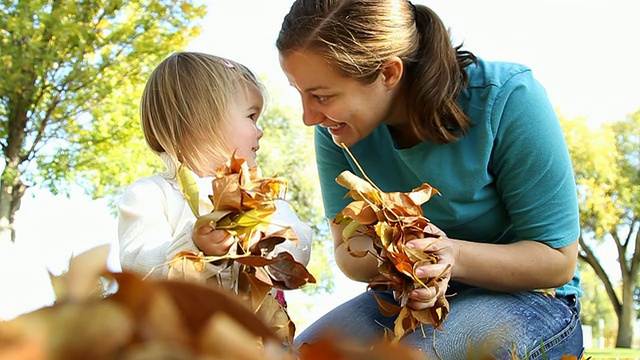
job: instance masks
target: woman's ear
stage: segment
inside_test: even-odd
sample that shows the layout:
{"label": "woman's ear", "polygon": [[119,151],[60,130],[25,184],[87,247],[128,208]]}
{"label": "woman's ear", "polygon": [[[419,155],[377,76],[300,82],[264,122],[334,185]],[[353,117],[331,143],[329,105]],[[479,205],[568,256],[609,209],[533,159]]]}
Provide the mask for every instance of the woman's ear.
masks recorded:
{"label": "woman's ear", "polygon": [[390,59],[386,61],[383,65],[381,73],[383,82],[387,88],[391,89],[397,86],[402,78],[404,70],[404,65],[402,61],[399,57],[395,56]]}

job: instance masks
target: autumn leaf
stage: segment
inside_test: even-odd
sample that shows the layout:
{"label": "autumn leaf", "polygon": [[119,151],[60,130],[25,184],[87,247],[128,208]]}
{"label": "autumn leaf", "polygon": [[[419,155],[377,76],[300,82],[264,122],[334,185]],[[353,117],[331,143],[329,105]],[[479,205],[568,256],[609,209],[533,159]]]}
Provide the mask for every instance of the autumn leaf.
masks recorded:
{"label": "autumn leaf", "polygon": [[190,208],[196,217],[200,216],[199,211],[199,192],[196,181],[191,174],[190,170],[184,166],[180,166],[178,170],[178,183],[181,190]]}

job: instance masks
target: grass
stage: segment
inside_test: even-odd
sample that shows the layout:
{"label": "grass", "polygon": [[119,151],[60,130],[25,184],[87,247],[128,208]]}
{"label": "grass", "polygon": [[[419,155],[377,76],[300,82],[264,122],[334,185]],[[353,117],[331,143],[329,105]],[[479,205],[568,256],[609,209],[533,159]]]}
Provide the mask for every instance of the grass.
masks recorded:
{"label": "grass", "polygon": [[613,348],[608,348],[606,349],[587,349],[585,353],[585,359],[598,360],[640,360],[640,350],[633,349]]}

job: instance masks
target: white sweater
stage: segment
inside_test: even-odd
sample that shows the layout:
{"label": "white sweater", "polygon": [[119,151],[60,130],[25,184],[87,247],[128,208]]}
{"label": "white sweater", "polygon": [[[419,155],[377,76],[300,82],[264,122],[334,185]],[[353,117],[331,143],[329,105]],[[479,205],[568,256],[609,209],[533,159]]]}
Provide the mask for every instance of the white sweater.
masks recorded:
{"label": "white sweater", "polygon": [[[120,246],[120,262],[123,270],[134,272],[144,276],[149,274],[154,277],[166,277],[169,269],[166,264],[180,251],[200,252],[191,237],[196,218],[179,188],[179,184],[173,175],[176,172],[169,167],[169,171],[138,180],[127,188],[118,203],[119,218],[118,231]],[[285,224],[293,228],[299,238],[297,244],[288,240],[276,246],[275,253],[286,251],[290,252],[296,260],[306,266],[309,261],[312,236],[311,228],[300,220],[287,202],[282,200],[276,200],[276,210],[272,218],[273,224]],[[205,270],[205,276],[208,280],[223,284],[224,287],[231,287],[231,268],[224,266],[217,266],[207,263]],[[199,190],[201,216],[212,211],[212,205],[208,195],[212,194],[211,178],[199,178],[194,174]]]}

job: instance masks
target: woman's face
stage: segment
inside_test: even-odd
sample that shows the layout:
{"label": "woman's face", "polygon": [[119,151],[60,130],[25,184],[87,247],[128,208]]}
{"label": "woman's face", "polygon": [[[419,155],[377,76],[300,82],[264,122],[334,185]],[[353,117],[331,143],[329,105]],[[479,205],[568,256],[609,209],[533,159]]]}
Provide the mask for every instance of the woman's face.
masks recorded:
{"label": "woman's face", "polygon": [[372,84],[365,84],[352,77],[343,76],[333,69],[322,55],[311,51],[297,51],[280,56],[281,66],[291,85],[296,88],[301,95],[303,110],[303,121],[308,126],[319,125],[328,129],[335,143],[339,145],[343,143],[347,146],[351,146],[372,133],[374,129],[383,122],[387,123],[394,122],[390,117],[390,110],[398,87],[396,81],[387,77],[384,70]]}

